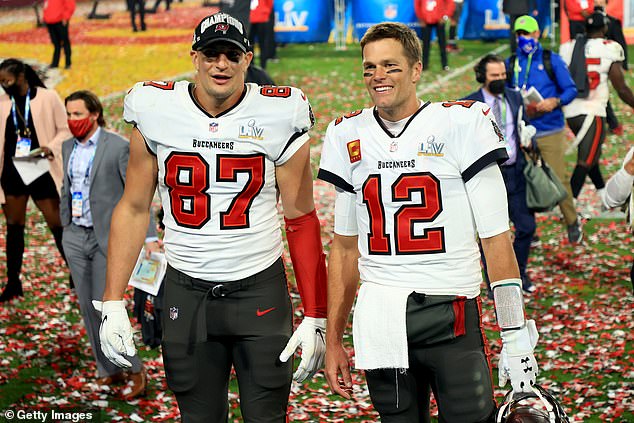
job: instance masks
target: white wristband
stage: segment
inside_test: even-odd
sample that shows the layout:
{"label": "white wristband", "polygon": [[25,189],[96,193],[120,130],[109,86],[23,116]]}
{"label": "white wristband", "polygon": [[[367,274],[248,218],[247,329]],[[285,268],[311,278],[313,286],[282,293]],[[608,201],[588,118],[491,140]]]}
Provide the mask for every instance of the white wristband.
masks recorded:
{"label": "white wristband", "polygon": [[491,287],[494,297],[495,308],[498,325],[502,330],[517,329],[522,328],[525,324],[524,306],[522,290],[522,282],[520,278],[508,279],[492,282]]}

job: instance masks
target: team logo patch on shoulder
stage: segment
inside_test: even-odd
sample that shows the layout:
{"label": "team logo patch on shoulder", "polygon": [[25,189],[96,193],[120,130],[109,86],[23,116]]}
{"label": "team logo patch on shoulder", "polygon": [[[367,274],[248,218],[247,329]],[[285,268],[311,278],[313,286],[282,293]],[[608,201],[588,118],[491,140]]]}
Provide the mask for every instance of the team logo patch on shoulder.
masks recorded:
{"label": "team logo patch on shoulder", "polygon": [[444,157],[444,152],[443,152],[445,144],[444,143],[436,142],[434,135],[430,135],[427,140],[423,142],[419,145],[418,152],[418,156]]}
{"label": "team logo patch on shoulder", "polygon": [[498,137],[500,143],[505,143],[505,139],[503,134],[499,128],[497,124],[494,120],[491,120],[492,125],[495,133]]}
{"label": "team logo patch on shoulder", "polygon": [[350,163],[354,163],[360,161],[362,157],[361,158],[360,140],[353,140],[355,141],[348,142],[347,145],[347,149],[350,161]]}
{"label": "team logo patch on shoulder", "polygon": [[178,307],[170,307],[169,311],[169,315],[171,320],[175,320],[177,319],[179,315],[179,311]]}
{"label": "team logo patch on shoulder", "polygon": [[243,139],[247,139],[264,140],[263,135],[264,129],[260,127],[256,126],[256,123],[254,119],[248,121],[247,125],[240,125],[239,130],[239,138]]}

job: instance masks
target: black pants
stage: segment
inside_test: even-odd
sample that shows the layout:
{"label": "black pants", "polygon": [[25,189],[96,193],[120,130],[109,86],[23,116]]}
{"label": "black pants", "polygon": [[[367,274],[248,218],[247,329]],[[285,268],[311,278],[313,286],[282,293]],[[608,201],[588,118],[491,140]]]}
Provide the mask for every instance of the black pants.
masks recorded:
{"label": "black pants", "polygon": [[250,12],[251,0],[220,0],[220,11],[228,14],[239,20],[243,23],[245,33],[248,34],[250,33]]}
{"label": "black pants", "polygon": [[611,101],[608,101],[606,109],[606,117],[609,128],[612,130],[616,129],[619,125],[619,122],[617,117],[610,102]]}
{"label": "black pants", "polygon": [[68,24],[64,24],[60,22],[52,24],[47,24],[47,28],[54,47],[53,57],[50,66],[54,68],[58,67],[62,47],[64,50],[66,68],[71,66],[71,47],[69,37]]}
{"label": "black pants", "polygon": [[273,11],[271,11],[271,16],[267,22],[261,23],[255,23],[251,25],[251,30],[249,38],[252,46],[254,46],[255,41],[257,38],[260,48],[260,66],[262,69],[266,69],[266,64],[269,59],[273,58],[274,54],[275,43],[274,22]]}
{"label": "black pants", "polygon": [[510,43],[510,55],[515,54],[517,47],[517,43],[516,34],[513,29],[515,21],[522,15],[509,15],[510,17],[509,41]]}
{"label": "black pants", "polygon": [[139,14],[141,30],[143,31],[146,29],[145,20],[145,0],[127,0],[127,5],[130,12],[131,23],[133,31],[137,31],[137,28],[135,20],[137,10]]}
{"label": "black pants", "polygon": [[429,65],[429,58],[432,29],[436,27],[436,31],[440,53],[442,69],[449,65],[448,64],[446,48],[446,43],[445,24],[443,22],[435,25],[427,25],[422,28],[423,38],[423,56],[422,61],[423,65],[423,69],[428,69]]}
{"label": "black pants", "polygon": [[[571,177],[571,187],[574,198],[577,198],[583,186],[586,177],[590,170],[598,166],[601,154],[601,150],[606,134],[605,118],[597,116],[595,116],[591,125],[582,140],[578,146],[578,154],[576,166]],[[578,134],[587,115],[580,115],[567,119],[568,125],[574,134]],[[598,170],[593,171],[594,175]]]}
{"label": "black pants", "polygon": [[574,40],[577,34],[584,34],[585,32],[585,21],[581,20],[582,21],[576,21],[570,20],[569,22],[569,26],[570,38]]}
{"label": "black pants", "polygon": [[[228,386],[231,367],[235,368],[240,394],[240,405],[244,422],[285,423],[293,368],[292,359],[282,364],[278,359],[292,332],[292,309],[281,258],[269,268],[243,280],[224,283],[217,289],[217,284],[192,278],[168,266],[165,282],[162,346],[168,386],[175,393],[183,423],[227,422],[228,410]],[[214,296],[224,289],[233,290],[237,285],[241,288],[221,296]]]}
{"label": "black pants", "polygon": [[434,394],[439,408],[439,423],[475,423],[491,421],[495,408],[488,349],[481,324],[480,314],[481,304],[479,298],[468,300],[450,299],[413,293],[407,300],[407,335],[409,354],[409,368],[405,371],[398,369],[386,369],[370,370],[365,372],[372,402],[384,423],[426,423],[430,421],[429,410],[430,389]]}
{"label": "black pants", "polygon": [[[156,0],[152,10],[155,12],[157,11],[160,4],[163,0]],[[170,10],[171,0],[165,0],[166,6],[165,10],[168,11]]]}

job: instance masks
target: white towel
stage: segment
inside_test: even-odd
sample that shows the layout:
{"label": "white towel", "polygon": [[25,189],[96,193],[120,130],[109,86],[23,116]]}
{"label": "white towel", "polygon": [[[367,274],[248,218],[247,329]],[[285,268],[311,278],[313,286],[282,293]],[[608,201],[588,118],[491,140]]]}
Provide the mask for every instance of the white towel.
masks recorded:
{"label": "white towel", "polygon": [[360,288],[353,318],[353,337],[355,352],[355,368],[367,370],[389,368],[407,369],[409,367],[406,322],[407,299],[413,290],[408,288],[402,288],[391,286],[385,286],[373,283],[365,282]]}

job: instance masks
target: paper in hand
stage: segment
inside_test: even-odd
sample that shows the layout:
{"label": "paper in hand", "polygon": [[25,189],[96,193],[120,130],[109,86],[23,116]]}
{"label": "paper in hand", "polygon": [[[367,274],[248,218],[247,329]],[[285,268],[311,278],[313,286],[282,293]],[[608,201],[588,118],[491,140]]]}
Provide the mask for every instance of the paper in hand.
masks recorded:
{"label": "paper in hand", "polygon": [[36,179],[50,170],[49,160],[41,155],[41,150],[34,155],[32,153],[38,150],[36,149],[31,152],[28,156],[20,157],[14,157],[12,158],[14,165],[24,184],[29,185]]}

